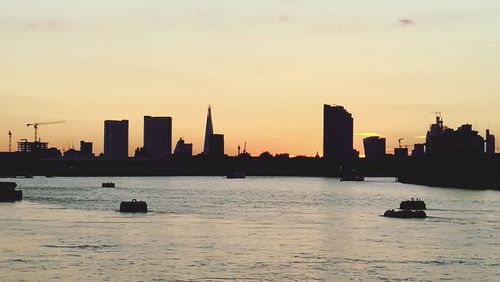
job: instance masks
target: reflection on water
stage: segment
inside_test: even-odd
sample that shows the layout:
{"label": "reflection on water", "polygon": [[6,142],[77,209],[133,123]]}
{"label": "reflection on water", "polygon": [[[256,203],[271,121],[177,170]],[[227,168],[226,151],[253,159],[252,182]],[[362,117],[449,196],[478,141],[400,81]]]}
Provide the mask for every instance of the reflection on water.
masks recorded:
{"label": "reflection on water", "polygon": [[[3,280],[96,280],[100,281],[153,280],[368,280],[384,279],[405,280],[451,280],[494,281],[500,274],[500,193],[492,191],[473,191],[431,188],[399,184],[390,179],[371,179],[363,183],[346,183],[333,179],[311,178],[253,178],[230,180],[214,177],[158,178],[39,178],[18,180],[19,188],[24,191],[25,201],[0,205],[0,275]],[[411,197],[418,197],[425,200],[429,209],[427,219],[398,219],[380,217],[386,209],[398,207],[400,201]],[[121,214],[117,211],[121,200],[146,200],[152,212],[147,214]],[[100,188],[103,181],[114,181],[118,188]]]}

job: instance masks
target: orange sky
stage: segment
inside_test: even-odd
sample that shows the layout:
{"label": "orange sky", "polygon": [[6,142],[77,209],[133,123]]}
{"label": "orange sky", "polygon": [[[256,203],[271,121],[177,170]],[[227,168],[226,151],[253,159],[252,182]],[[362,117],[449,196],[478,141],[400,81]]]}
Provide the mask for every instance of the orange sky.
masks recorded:
{"label": "orange sky", "polygon": [[[207,105],[212,104],[215,131],[226,135],[226,153],[235,155],[238,144],[247,142],[249,151],[254,155],[266,150],[276,153],[314,155],[322,150],[322,107],[323,103],[344,105],[355,117],[355,133],[376,132],[388,138],[388,147],[396,147],[398,137],[408,144],[419,142],[434,118],[432,112],[441,111],[446,124],[452,127],[468,122],[482,133],[489,126],[494,133],[500,132],[498,109],[500,101],[500,32],[500,2],[496,1],[388,1],[292,1],[288,0],[248,1],[233,0],[211,1],[89,1],[74,3],[52,1],[0,1],[0,100],[0,150],[7,151],[7,130],[12,130],[15,140],[33,137],[33,128],[26,128],[26,123],[37,121],[67,120],[65,124],[40,126],[40,138],[61,149],[84,140],[93,141],[96,154],[102,151],[104,119],[130,119],[130,152],[142,144],[142,119],[144,115],[173,116],[174,142],[181,136],[194,144],[194,153],[201,152]],[[361,137],[355,137],[356,147],[362,151]]]}

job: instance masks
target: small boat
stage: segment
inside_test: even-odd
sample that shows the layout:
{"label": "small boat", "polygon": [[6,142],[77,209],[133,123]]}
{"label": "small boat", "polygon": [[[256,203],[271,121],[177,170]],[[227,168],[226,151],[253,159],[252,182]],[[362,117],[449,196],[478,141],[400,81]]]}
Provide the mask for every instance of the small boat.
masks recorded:
{"label": "small boat", "polygon": [[0,202],[11,202],[18,201],[22,200],[22,191],[14,189],[18,186],[15,182],[0,182]]}
{"label": "small boat", "polygon": [[426,205],[424,201],[418,199],[411,198],[411,200],[402,201],[400,204],[400,209],[403,210],[426,210]]}
{"label": "small boat", "polygon": [[102,184],[102,188],[115,188],[115,183],[111,182],[103,182]]}
{"label": "small boat", "polygon": [[231,179],[239,179],[246,178],[246,175],[244,171],[230,171],[226,173],[226,178]]}
{"label": "small boat", "polygon": [[412,211],[410,210],[400,210],[396,211],[392,209],[393,210],[387,210],[384,214],[385,217],[404,218],[426,218],[427,216],[425,212],[421,210]]}
{"label": "small boat", "polygon": [[120,207],[120,212],[137,213],[147,213],[148,211],[147,207],[147,203],[143,201],[138,201],[135,199],[131,200],[133,201],[127,202],[128,201],[121,202]]}

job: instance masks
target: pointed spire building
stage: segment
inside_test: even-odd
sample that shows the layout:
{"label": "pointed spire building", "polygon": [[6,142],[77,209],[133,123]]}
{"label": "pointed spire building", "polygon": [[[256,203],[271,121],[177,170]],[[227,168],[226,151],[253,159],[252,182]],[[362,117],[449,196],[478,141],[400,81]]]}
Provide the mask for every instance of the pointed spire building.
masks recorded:
{"label": "pointed spire building", "polygon": [[209,104],[208,111],[206,125],[205,138],[204,143],[204,147],[203,154],[207,155],[209,153],[210,147],[210,139],[212,134],[213,136],[213,127],[211,111],[211,107]]}

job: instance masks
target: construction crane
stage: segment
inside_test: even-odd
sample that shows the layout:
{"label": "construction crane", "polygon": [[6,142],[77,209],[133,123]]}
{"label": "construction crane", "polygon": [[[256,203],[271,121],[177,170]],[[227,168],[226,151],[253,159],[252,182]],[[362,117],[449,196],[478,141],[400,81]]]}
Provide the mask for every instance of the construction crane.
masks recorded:
{"label": "construction crane", "polygon": [[12,133],[9,129],[8,133],[9,139],[9,152],[12,152]]}
{"label": "construction crane", "polygon": [[442,113],[440,112],[432,112],[430,113],[435,114],[436,118],[436,124],[437,124],[441,127],[439,128],[443,128],[443,124]]}
{"label": "construction crane", "polygon": [[37,142],[38,140],[38,126],[42,125],[57,124],[61,123],[65,123],[65,121],[56,121],[52,122],[36,122],[27,124],[28,128],[29,126],[33,126],[34,128],[34,142]]}
{"label": "construction crane", "polygon": [[430,112],[433,114],[437,117],[441,118],[442,116],[441,112]]}

